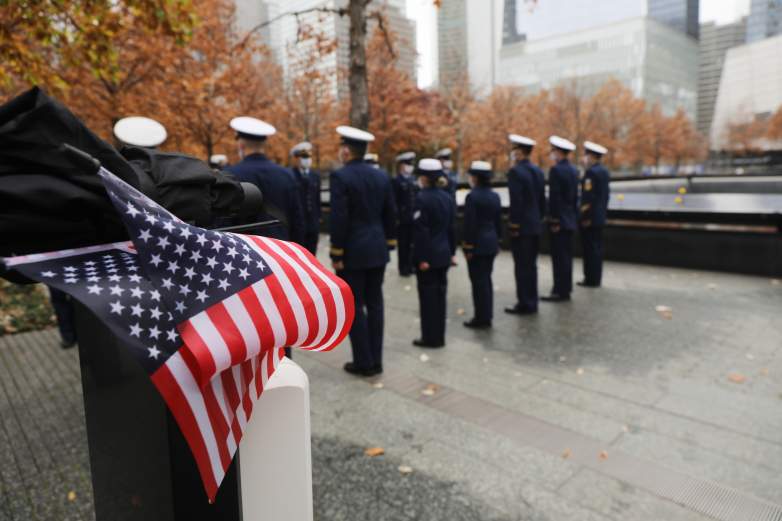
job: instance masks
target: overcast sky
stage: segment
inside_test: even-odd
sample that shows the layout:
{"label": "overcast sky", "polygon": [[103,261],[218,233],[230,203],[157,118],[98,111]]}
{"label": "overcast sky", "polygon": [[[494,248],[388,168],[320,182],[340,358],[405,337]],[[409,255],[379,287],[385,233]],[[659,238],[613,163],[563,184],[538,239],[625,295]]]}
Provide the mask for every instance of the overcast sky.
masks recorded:
{"label": "overcast sky", "polygon": [[[418,75],[419,85],[423,87],[430,85],[433,80],[434,69],[436,65],[436,11],[432,0],[407,0],[407,16],[417,21],[417,47],[419,55],[419,66]],[[720,24],[732,22],[748,13],[750,0],[700,0],[700,22],[715,21]],[[547,0],[538,0],[542,2]]]}

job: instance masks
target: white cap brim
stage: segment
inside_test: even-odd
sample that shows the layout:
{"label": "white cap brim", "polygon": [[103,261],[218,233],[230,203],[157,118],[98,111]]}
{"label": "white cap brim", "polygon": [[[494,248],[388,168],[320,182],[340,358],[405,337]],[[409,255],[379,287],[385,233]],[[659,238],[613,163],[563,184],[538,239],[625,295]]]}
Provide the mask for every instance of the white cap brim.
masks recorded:
{"label": "white cap brim", "polygon": [[167,133],[162,124],[151,118],[139,116],[121,118],[114,126],[113,131],[116,138],[123,143],[128,145],[148,148],[157,146],[163,143],[167,137]]}
{"label": "white cap brim", "polygon": [[584,141],[584,148],[588,151],[601,155],[605,155],[608,151],[605,147],[596,143],[589,141]]}
{"label": "white cap brim", "polygon": [[553,146],[562,150],[568,151],[572,151],[576,150],[576,145],[570,141],[561,137],[554,135],[549,138],[549,143]]}
{"label": "white cap brim", "polygon": [[231,119],[230,123],[230,127],[238,133],[244,135],[261,139],[274,135],[276,132],[276,128],[270,124],[257,118],[245,116],[242,116]]}
{"label": "white cap brim", "polygon": [[528,137],[516,134],[508,134],[508,138],[512,144],[518,145],[534,147],[536,145],[536,141]]}
{"label": "white cap brim", "polygon": [[371,142],[375,140],[374,135],[366,131],[352,127],[348,126],[337,126],[336,131],[339,135],[348,140],[362,142]]}

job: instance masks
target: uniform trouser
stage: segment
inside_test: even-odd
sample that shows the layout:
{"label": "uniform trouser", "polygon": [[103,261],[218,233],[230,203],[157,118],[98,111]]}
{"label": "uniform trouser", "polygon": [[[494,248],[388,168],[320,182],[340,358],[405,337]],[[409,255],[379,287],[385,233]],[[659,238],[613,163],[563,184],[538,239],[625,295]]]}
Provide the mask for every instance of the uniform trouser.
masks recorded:
{"label": "uniform trouser", "polygon": [[77,338],[76,334],[74,318],[74,305],[71,297],[67,294],[55,288],[50,287],[50,299],[56,315],[58,326],[63,342],[70,343],[75,342]]}
{"label": "uniform trouser", "polygon": [[513,238],[511,242],[514,264],[516,288],[517,300],[519,307],[529,311],[534,311],[538,309],[538,287],[537,264],[537,257],[539,249],[539,235],[522,235],[517,238]]}
{"label": "uniform trouser", "polygon": [[399,224],[397,231],[398,253],[398,268],[400,275],[409,275],[413,273],[412,251],[413,231],[413,224]]}
{"label": "uniform trouser", "polygon": [[446,314],[447,274],[448,266],[440,268],[431,268],[426,271],[417,271],[417,286],[419,298],[421,329],[421,340],[427,343],[436,344],[443,344],[445,339]]}
{"label": "uniform trouser", "polygon": [[572,238],[573,232],[568,230],[561,230],[558,232],[552,232],[550,238],[551,244],[550,246],[554,281],[552,293],[562,297],[568,297],[572,291]]}
{"label": "uniform trouser", "polygon": [[473,255],[468,262],[468,271],[472,286],[472,295],[475,311],[474,318],[477,323],[491,323],[493,316],[493,291],[492,274],[495,255]]}
{"label": "uniform trouser", "polygon": [[584,281],[587,285],[596,286],[601,285],[602,275],[603,251],[603,242],[602,237],[603,231],[603,227],[582,227],[580,231],[582,243]]}
{"label": "uniform trouser", "polygon": [[355,311],[355,318],[350,333],[350,337],[354,364],[361,369],[370,369],[382,366],[383,333],[384,325],[384,306],[382,288],[385,266],[359,270],[344,270],[337,273],[350,287],[354,295]]}
{"label": "uniform trouser", "polygon": [[305,233],[304,242],[303,246],[311,253],[316,256],[317,250],[317,246],[319,238],[319,230],[315,229],[313,230],[307,230]]}

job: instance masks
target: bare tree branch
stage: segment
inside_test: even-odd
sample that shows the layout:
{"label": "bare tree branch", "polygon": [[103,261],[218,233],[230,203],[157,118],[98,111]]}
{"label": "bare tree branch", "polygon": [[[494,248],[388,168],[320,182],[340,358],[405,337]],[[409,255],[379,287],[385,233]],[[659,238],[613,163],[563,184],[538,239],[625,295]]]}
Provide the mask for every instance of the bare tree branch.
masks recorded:
{"label": "bare tree branch", "polygon": [[[373,18],[377,23],[378,29],[382,32],[386,46],[393,59],[396,59],[397,57],[393,44],[392,40],[386,27],[385,17],[381,11],[375,11],[370,13],[367,18]],[[372,0],[368,0],[367,3],[368,3]]]}
{"label": "bare tree branch", "polygon": [[299,24],[299,17],[305,14],[315,12],[336,14],[341,17],[347,15],[348,13],[347,9],[343,8],[315,7],[307,9],[282,13],[251,28],[243,38],[237,43],[236,47],[243,47],[253,34],[274,23],[288,16],[294,16],[297,20],[297,24]]}

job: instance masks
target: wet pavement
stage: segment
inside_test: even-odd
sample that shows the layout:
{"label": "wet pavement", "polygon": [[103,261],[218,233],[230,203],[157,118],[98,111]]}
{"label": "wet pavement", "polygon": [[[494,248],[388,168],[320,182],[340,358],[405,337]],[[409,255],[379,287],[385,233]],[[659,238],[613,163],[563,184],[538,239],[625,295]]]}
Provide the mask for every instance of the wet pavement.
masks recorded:
{"label": "wet pavement", "polygon": [[[615,263],[606,264],[604,289],[576,289],[572,303],[543,305],[538,316],[506,316],[500,308],[513,303],[512,264],[507,252],[499,256],[495,270],[495,321],[493,331],[471,331],[460,325],[472,315],[465,261],[449,274],[447,348],[425,352],[409,344],[418,334],[415,279],[398,277],[393,262],[386,276],[386,372],[381,378],[361,379],[346,375],[339,366],[351,356],[347,342],[332,353],[294,353],[295,360],[308,372],[311,385],[314,501],[317,520],[656,520],[747,519],[761,511],[772,520],[782,506],[782,283],[773,279]],[[0,338],[0,520],[92,519],[93,515],[76,352],[59,351],[54,330]],[[551,281],[547,256],[540,261],[541,290],[549,289]],[[370,458],[363,454],[367,447],[383,447],[385,455]],[[659,306],[670,308],[669,314],[655,310]]]}

